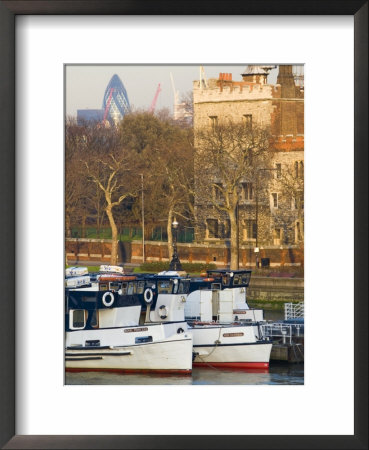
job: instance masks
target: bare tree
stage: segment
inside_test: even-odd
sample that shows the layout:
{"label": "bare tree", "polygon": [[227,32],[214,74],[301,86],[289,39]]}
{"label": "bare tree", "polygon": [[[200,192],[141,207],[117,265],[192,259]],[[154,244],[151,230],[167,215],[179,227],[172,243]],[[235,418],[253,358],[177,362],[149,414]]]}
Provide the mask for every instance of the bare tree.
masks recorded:
{"label": "bare tree", "polygon": [[281,194],[283,201],[281,201],[275,215],[275,223],[280,225],[285,231],[285,239],[303,245],[304,237],[304,169],[302,161],[297,161],[293,163],[281,165],[281,169],[279,175],[275,180],[275,185]]}
{"label": "bare tree", "polygon": [[244,123],[236,123],[229,120],[223,122],[215,123],[210,127],[200,129],[195,132],[195,140],[196,154],[195,158],[196,190],[201,197],[198,203],[212,205],[217,211],[226,215],[230,225],[230,247],[231,259],[230,263],[231,269],[238,269],[239,265],[238,246],[238,230],[237,209],[239,204],[241,184],[245,182],[255,183],[260,169],[269,167],[271,159],[269,148],[270,135],[268,129],[259,127],[255,125],[251,127]]}
{"label": "bare tree", "polygon": [[95,184],[102,193],[105,201],[104,208],[106,214],[111,228],[112,240],[111,263],[114,264],[117,262],[118,250],[118,231],[114,211],[126,198],[137,195],[139,187],[135,179],[131,177],[131,169],[132,159],[129,151],[121,147],[119,141],[119,137],[114,129],[107,129],[100,127],[93,130],[88,137],[87,147],[87,151],[82,161],[90,181]]}
{"label": "bare tree", "polygon": [[[147,222],[156,223],[166,217],[168,241],[168,251],[170,257],[172,250],[172,224],[174,217],[181,217],[187,221],[189,216],[190,195],[188,187],[193,179],[193,156],[192,131],[181,127],[165,115],[160,118],[147,113],[136,113],[125,117],[120,128],[122,143],[136,154],[142,165],[142,173],[144,174],[145,204],[150,206],[144,210]],[[136,217],[140,218],[137,208],[139,205],[136,201]]]}
{"label": "bare tree", "polygon": [[85,144],[85,128],[77,125],[75,119],[71,118],[67,118],[65,130],[65,229],[66,237],[72,237],[72,223],[79,221],[79,218],[87,215],[86,203],[90,193],[86,187],[87,181],[85,171],[83,171],[80,162],[80,156]]}

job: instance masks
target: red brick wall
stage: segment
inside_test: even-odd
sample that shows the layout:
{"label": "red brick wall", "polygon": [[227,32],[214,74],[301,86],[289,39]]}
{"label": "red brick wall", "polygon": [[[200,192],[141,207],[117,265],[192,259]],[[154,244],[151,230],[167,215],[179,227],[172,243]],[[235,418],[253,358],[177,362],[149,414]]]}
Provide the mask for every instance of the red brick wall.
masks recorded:
{"label": "red brick wall", "polygon": [[[182,262],[190,262],[213,263],[220,267],[228,266],[230,258],[230,250],[224,245],[215,245],[177,244],[179,257]],[[67,259],[70,261],[110,261],[111,246],[111,242],[107,240],[102,241],[98,240],[78,239],[67,239],[66,246]],[[303,249],[296,246],[283,248],[270,247],[260,248],[259,259],[260,263],[262,258],[270,258],[270,263],[272,267],[287,266],[294,265],[303,266],[304,262],[304,256]],[[167,243],[149,241],[145,243],[145,257],[146,261],[168,261]],[[241,247],[239,252],[240,262],[240,267],[246,267],[255,265],[255,254],[252,248]],[[131,244],[131,259],[123,262],[120,257],[118,262],[125,263],[142,263],[142,241],[133,241]]]}

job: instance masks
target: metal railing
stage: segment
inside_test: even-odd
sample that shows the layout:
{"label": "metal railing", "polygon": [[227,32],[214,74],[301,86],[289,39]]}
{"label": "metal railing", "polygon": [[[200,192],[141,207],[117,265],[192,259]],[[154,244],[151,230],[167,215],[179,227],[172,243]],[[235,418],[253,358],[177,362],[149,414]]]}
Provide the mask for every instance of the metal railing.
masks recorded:
{"label": "metal railing", "polygon": [[292,344],[293,337],[298,337],[303,335],[303,329],[304,325],[300,324],[270,323],[272,324],[261,324],[262,331],[264,336],[269,338],[273,340],[273,338],[282,338],[282,343],[285,344],[287,343]]}
{"label": "metal railing", "polygon": [[303,318],[304,316],[304,303],[300,302],[300,303],[284,303],[285,320],[299,318]]}

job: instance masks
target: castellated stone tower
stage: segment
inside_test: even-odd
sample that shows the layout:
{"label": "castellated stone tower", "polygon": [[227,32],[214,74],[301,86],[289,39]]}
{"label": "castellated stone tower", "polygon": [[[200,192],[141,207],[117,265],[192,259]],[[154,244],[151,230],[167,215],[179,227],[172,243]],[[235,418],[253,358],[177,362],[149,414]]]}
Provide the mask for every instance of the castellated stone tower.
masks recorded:
{"label": "castellated stone tower", "polygon": [[[276,85],[268,84],[268,75],[275,66],[259,65],[249,65],[243,72],[239,81],[234,79],[231,73],[220,73],[218,78],[209,79],[206,86],[199,81],[193,81],[194,115],[195,136],[197,130],[214,127],[229,120],[235,123],[242,123],[250,129],[258,127],[268,130],[270,137],[271,162],[268,167],[263,168],[254,179],[240,178],[239,199],[237,210],[240,257],[240,266],[253,266],[255,246],[260,247],[260,257],[267,256],[269,250],[287,251],[293,247],[301,247],[303,243],[303,175],[304,143],[304,92],[302,87],[295,84],[293,65],[280,65]],[[206,244],[228,245],[230,234],[229,217],[215,208],[209,197],[217,194],[214,184],[221,186],[222,180],[209,179],[208,187],[205,191],[199,187],[204,176],[205,166],[201,159],[201,151],[197,149],[195,160],[195,204],[196,222],[195,237],[198,242]],[[263,196],[260,188],[263,183]],[[195,148],[199,144],[195,139]]]}

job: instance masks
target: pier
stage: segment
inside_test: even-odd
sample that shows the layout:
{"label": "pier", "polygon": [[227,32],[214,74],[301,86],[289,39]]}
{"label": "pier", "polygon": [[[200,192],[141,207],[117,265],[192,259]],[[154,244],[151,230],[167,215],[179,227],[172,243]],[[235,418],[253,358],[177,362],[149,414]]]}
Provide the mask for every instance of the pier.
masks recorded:
{"label": "pier", "polygon": [[285,303],[285,320],[276,322],[267,323],[262,325],[262,329],[265,337],[268,337],[273,343],[270,360],[273,361],[284,361],[290,363],[300,363],[304,362],[304,304],[302,303],[295,304],[291,303]]}

